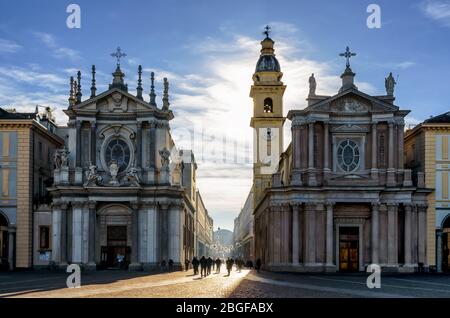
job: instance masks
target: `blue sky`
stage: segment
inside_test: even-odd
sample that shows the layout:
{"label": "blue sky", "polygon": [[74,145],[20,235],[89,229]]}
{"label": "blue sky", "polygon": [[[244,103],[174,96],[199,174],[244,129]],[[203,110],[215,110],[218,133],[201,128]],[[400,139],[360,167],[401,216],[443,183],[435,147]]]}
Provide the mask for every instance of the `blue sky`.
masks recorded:
{"label": "blue sky", "polygon": [[[35,104],[49,105],[57,110],[58,121],[63,124],[67,121],[60,110],[67,107],[68,77],[81,68],[83,75],[83,86],[86,97],[90,84],[89,66],[96,63],[98,90],[104,90],[109,83],[115,63],[110,54],[119,44],[128,55],[122,63],[131,92],[135,92],[137,64],[142,64],[144,69],[144,94],[148,94],[148,77],[151,70],[156,72],[160,94],[162,77],[168,76],[171,86],[171,102],[176,118],[172,123],[174,137],[179,147],[194,148],[199,166],[198,184],[208,209],[215,220],[215,226],[232,229],[233,219],[243,204],[251,183],[251,164],[248,160],[252,134],[249,124],[252,102],[248,96],[255,64],[258,58],[263,25],[270,24],[277,54],[279,58],[287,87],[285,98],[285,110],[305,107],[308,75],[316,73],[318,94],[336,94],[345,61],[337,55],[348,45],[358,54],[351,61],[358,87],[369,94],[384,94],[384,78],[391,70],[398,79],[395,93],[397,105],[411,110],[407,123],[414,123],[450,110],[450,0],[387,1],[213,1],[190,0],[150,1],[1,1],[0,6],[0,103],[2,107],[32,110]],[[191,143],[190,132],[182,127],[194,127],[196,131],[206,131],[211,147],[216,146],[219,150],[202,153],[202,147]],[[81,29],[66,28],[66,8],[71,2],[81,6]],[[366,27],[367,7],[371,2],[381,6],[381,29],[370,29]],[[237,163],[223,160],[221,147],[225,135],[227,142],[238,143]]]}

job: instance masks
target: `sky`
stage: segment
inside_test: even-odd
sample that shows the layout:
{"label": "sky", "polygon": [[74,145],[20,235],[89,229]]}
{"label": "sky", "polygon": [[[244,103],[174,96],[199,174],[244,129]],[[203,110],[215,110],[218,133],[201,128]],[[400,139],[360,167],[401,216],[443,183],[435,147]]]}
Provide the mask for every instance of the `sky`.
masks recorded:
{"label": "sky", "polygon": [[[391,71],[397,80],[395,104],[411,111],[406,120],[408,126],[450,110],[450,0],[384,1],[335,1],[231,0],[97,1],[72,0],[0,1],[0,108],[15,108],[19,111],[33,111],[36,104],[53,107],[59,124],[66,125],[67,119],[62,110],[68,107],[69,78],[81,69],[84,97],[89,95],[91,65],[95,63],[97,71],[97,93],[106,90],[116,63],[110,55],[119,45],[127,55],[121,63],[131,93],[135,93],[138,64],[142,64],[144,71],[144,95],[148,102],[150,71],[156,72],[158,103],[161,107],[162,78],[167,77],[170,84],[170,101],[175,117],[171,122],[172,133],[178,148],[193,149],[198,165],[197,184],[207,208],[214,221],[214,229],[221,228],[233,229],[233,222],[243,205],[252,183],[252,130],[249,126],[253,106],[249,93],[265,24],[271,26],[275,49],[287,87],[284,99],[284,111],[305,108],[309,74],[315,73],[318,94],[335,95],[340,87],[340,77],[346,62],[339,54],[348,46],[358,54],[350,60],[358,88],[368,94],[385,95],[384,79]],[[72,3],[80,6],[81,28],[68,28],[66,7]],[[373,3],[380,7],[381,28],[368,28],[366,21],[370,14],[366,8]],[[285,148],[290,140],[290,122],[285,123]]]}

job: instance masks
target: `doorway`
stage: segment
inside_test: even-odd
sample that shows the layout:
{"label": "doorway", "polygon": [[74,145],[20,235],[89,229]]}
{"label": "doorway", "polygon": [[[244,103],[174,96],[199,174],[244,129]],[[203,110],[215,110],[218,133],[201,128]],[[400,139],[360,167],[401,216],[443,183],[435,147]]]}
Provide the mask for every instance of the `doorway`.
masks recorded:
{"label": "doorway", "polygon": [[5,217],[0,213],[0,270],[8,270],[9,266],[8,261],[8,230],[8,223]]}
{"label": "doorway", "polygon": [[359,227],[339,227],[339,271],[346,272],[357,272],[359,269]]}
{"label": "doorway", "polygon": [[127,269],[129,264],[130,254],[130,248],[127,244],[127,226],[107,226],[107,246],[102,246],[102,260],[106,268],[117,269]]}

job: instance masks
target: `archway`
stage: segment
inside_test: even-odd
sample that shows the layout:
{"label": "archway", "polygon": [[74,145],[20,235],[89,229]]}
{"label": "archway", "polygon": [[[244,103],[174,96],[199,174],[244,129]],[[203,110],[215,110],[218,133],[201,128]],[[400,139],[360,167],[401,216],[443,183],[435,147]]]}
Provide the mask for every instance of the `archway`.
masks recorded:
{"label": "archway", "polygon": [[0,212],[0,270],[8,270],[8,249],[9,245],[8,238],[8,221],[4,215]]}
{"label": "archway", "polygon": [[450,272],[450,215],[448,215],[444,221],[442,227],[442,270],[445,272]]}
{"label": "archway", "polygon": [[130,208],[122,204],[111,204],[100,208],[97,214],[97,224],[98,234],[97,239],[99,252],[100,257],[99,261],[102,268],[114,268],[127,269],[130,263],[132,243],[132,220]]}

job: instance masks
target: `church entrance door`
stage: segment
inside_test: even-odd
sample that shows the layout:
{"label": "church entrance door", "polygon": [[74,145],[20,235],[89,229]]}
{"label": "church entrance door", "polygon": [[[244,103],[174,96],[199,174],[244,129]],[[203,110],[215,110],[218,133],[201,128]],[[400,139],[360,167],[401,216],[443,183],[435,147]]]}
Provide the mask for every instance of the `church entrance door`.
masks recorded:
{"label": "church entrance door", "polygon": [[340,227],[339,232],[339,270],[345,272],[357,272],[359,268],[359,227]]}
{"label": "church entrance door", "polygon": [[127,245],[127,226],[107,226],[107,246],[103,248],[102,254],[106,257],[106,268],[126,269],[128,267],[130,256],[130,249]]}
{"label": "church entrance door", "polygon": [[6,219],[0,212],[0,271],[3,270],[8,270],[8,224]]}

